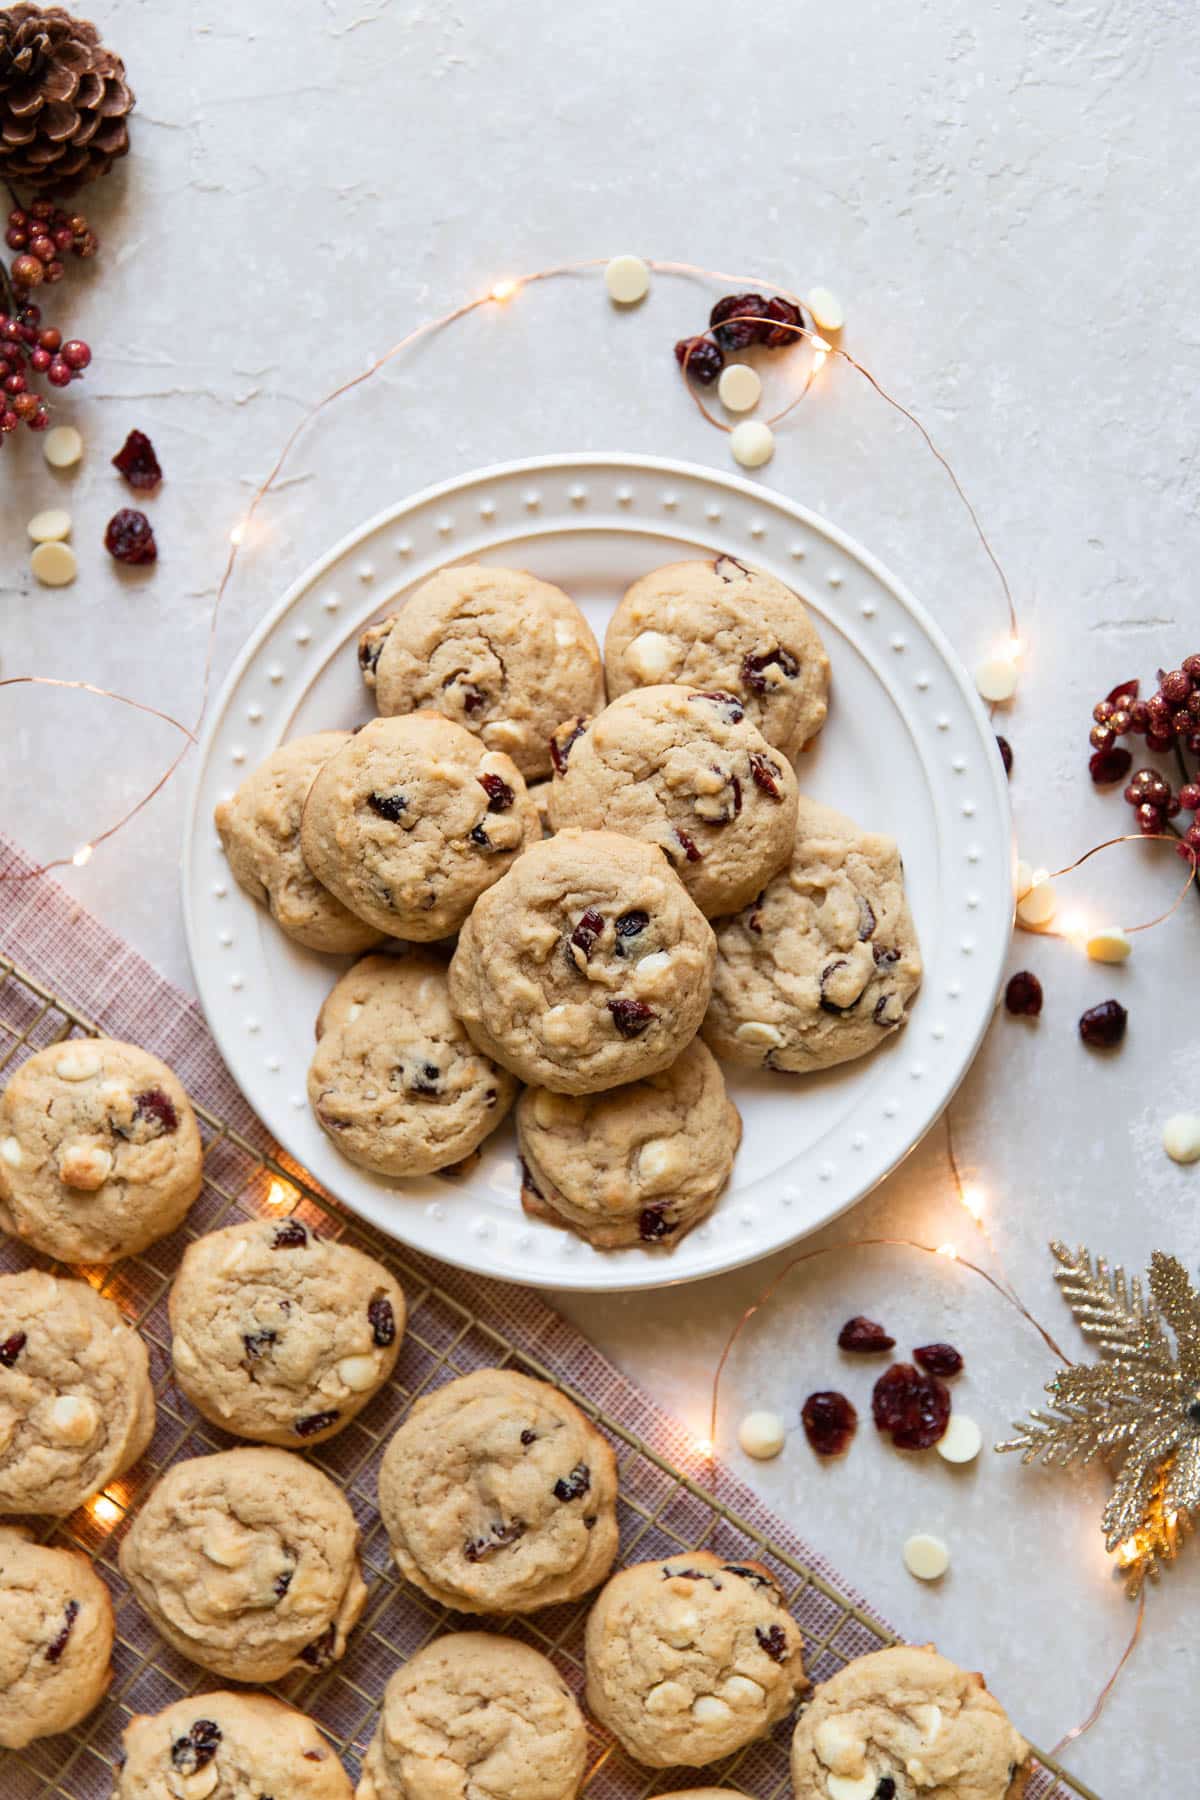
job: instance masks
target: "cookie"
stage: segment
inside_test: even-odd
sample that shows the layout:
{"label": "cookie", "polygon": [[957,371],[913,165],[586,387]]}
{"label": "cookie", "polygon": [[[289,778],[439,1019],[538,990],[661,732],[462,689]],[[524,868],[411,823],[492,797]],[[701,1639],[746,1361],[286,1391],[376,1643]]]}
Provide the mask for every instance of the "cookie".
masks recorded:
{"label": "cookie", "polygon": [[734,912],[754,897],[789,859],[795,834],[797,802],[796,778],[788,760],[772,750],[734,696],[676,686],[653,686],[633,690],[613,702],[592,721],[567,721],[555,737],[560,769],[553,782],[549,811],[555,828],[610,829],[660,846],[696,905],[708,917]]}
{"label": "cookie", "polygon": [[568,1226],[601,1250],[639,1244],[671,1249],[709,1213],[728,1179],[741,1135],[741,1117],[727,1095],[721,1069],[702,1042],[695,1038],[673,1065],[647,1079],[591,1096],[567,1096],[542,1088],[525,1089],[517,1105],[516,1124],[522,1164],[522,1200],[527,1212]]}
{"label": "cookie", "polygon": [[549,738],[563,718],[596,711],[605,702],[600,658],[594,636],[578,607],[558,588],[523,571],[468,565],[442,570],[418,588],[397,614],[366,629],[359,642],[359,664],[381,714],[394,715],[430,707],[476,735],[490,749],[506,752],[527,779],[551,772]]}
{"label": "cookie", "polygon": [[266,906],[285,934],[308,949],[336,954],[359,954],[378,942],[379,932],[354,914],[313,876],[304,861],[300,845],[300,823],[303,804],[316,773],[332,755],[350,741],[350,732],[330,731],[302,737],[280,746],[215,809],[214,820],[231,872],[241,887],[258,903]]}
{"label": "cookie", "polygon": [[528,789],[529,796],[537,810],[543,839],[554,835],[554,828],[550,816],[550,799],[553,783],[549,780],[541,780],[530,785]]}
{"label": "cookie", "polygon": [[524,1642],[481,1632],[457,1632],[426,1645],[392,1676],[385,1689],[381,1717],[365,1757],[355,1800],[537,1800],[573,1800],[583,1778],[587,1748],[586,1726],[572,1693],[547,1658]]}
{"label": "cookie", "polygon": [[316,1443],[337,1433],[357,1415],[385,1382],[394,1367],[405,1322],[405,1302],[399,1286],[382,1264],[352,1247],[318,1237],[295,1218],[237,1224],[201,1237],[187,1249],[169,1296],[173,1364],[178,1386],[207,1419],[238,1436],[287,1447]]}
{"label": "cookie", "polygon": [[746,909],[716,925],[718,954],[704,1036],[719,1058],[747,1066],[802,1073],[823,1069],[870,1052],[904,1023],[923,974],[918,941],[905,895],[901,860],[894,840],[865,830],[831,809],[802,797],[799,802],[797,835],[791,862]]}
{"label": "cookie", "polygon": [[651,1767],[706,1766],[760,1737],[791,1711],[796,1695],[808,1685],[802,1665],[802,1639],[769,1572],[758,1563],[725,1562],[709,1551],[689,1551],[668,1559],[626,1567],[607,1584],[590,1612],[586,1633],[587,1703],[592,1714],[610,1729],[635,1759]]}
{"label": "cookie", "polygon": [[154,1431],[155,1405],[146,1346],[113,1303],[82,1281],[63,1280],[33,1269],[0,1276],[0,1514],[41,1513],[64,1517],[135,1464],[145,1450]]}
{"label": "cookie", "polygon": [[341,1152],[352,1161],[379,1174],[396,1177],[412,1176],[454,1165],[470,1154],[510,1111],[518,1087],[511,1074],[477,1050],[450,1006],[447,965],[433,954],[415,951],[399,958],[376,956],[365,959],[338,982],[323,1004],[317,1023],[318,1044],[308,1075],[308,1094],[315,1116]]}
{"label": "cookie", "polygon": [[715,560],[676,563],[657,569],[628,588],[610,621],[604,646],[608,693],[613,700],[633,688],[670,682],[733,694],[766,740],[792,759],[820,732],[827,714],[829,665],[821,640],[798,596],[779,581],[726,555]]}
{"label": "cookie", "polygon": [[200,1795],[215,1800],[352,1800],[352,1784],[335,1752],[309,1718],[265,1694],[239,1692],[211,1692],[186,1696],[153,1715],[135,1715],[122,1733],[123,1760],[111,1800],[171,1800]]}
{"label": "cookie", "polygon": [[160,1059],[133,1045],[106,1038],[74,1038],[39,1050],[20,1067],[0,1098],[0,1225],[50,1257],[76,1264],[106,1264],[141,1250],[176,1229],[199,1194],[203,1177],[201,1140],[195,1116],[178,1079]]}
{"label": "cookie", "polygon": [[78,1724],[98,1703],[111,1681],[110,1659],[114,1633],[113,1610],[108,1589],[82,1552],[35,1544],[25,1530],[0,1525],[0,1748],[15,1749]]}
{"label": "cookie", "polygon": [[393,1437],[379,1469],[380,1513],[402,1575],[446,1606],[470,1613],[525,1612],[582,1596],[606,1576],[617,1550],[616,1463],[612,1448],[570,1401],[553,1387],[510,1370],[490,1368],[454,1380],[417,1401]]}
{"label": "cookie", "polygon": [[790,1755],[796,1800],[875,1800],[880,1794],[904,1800],[935,1793],[939,1800],[1020,1800],[1032,1772],[1029,1749],[977,1673],[967,1673],[931,1649],[896,1646],[857,1658],[817,1688],[796,1727]]}
{"label": "cookie", "polygon": [[695,1034],[707,1004],[715,947],[712,931],[657,847],[615,833],[565,831],[531,846],[502,880],[480,899],[461,934],[450,968],[450,1001],[476,1045],[525,1081],[561,1092],[588,1093],[647,1077],[673,1063]]}
{"label": "cookie", "polygon": [[255,1447],[198,1457],[173,1464],[156,1484],[120,1546],[120,1570],[160,1634],[184,1656],[229,1680],[271,1682],[294,1670],[313,1672],[339,1659],[368,1596],[358,1565],[356,1520],[343,1494],[317,1467],[282,1449]]}
{"label": "cookie", "polygon": [[540,836],[540,823],[519,771],[507,755],[487,749],[474,735],[432,711],[373,720],[322,766],[312,783],[302,814],[301,841],[305,861],[320,881],[357,915],[382,933],[417,941],[437,940],[457,932],[479,895],[502,876],[526,843]]}

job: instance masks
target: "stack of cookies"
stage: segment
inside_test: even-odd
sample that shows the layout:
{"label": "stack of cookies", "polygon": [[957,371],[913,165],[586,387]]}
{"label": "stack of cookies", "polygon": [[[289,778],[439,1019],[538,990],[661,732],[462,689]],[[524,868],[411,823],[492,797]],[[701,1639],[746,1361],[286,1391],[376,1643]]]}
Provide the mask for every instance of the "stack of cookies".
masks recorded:
{"label": "stack of cookies", "polygon": [[826,723],[829,664],[800,598],[776,579],[725,556],[658,568],[628,589],[608,627],[604,662],[583,614],[563,591],[524,572],[473,565],[442,570],[360,639],[359,665],[381,715],[355,733],[324,732],[281,747],[215,813],[232,871],[298,943],[339,954],[369,952],[332,990],[320,1012],[308,1092],[317,1121],[349,1160],[388,1178],[461,1168],[515,1105],[525,1208],[603,1247],[671,1248],[710,1211],[729,1176],[742,1129],[719,1063],[785,1075],[816,1071],[867,1053],[904,1023],[922,971],[896,845],[798,793],[794,762]]}

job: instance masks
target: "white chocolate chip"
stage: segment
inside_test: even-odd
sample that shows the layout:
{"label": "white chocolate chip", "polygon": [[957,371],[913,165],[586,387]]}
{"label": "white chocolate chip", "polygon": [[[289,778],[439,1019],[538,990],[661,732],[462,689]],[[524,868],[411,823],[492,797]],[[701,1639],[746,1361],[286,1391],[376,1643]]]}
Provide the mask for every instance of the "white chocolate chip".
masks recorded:
{"label": "white chocolate chip", "polygon": [[938,1705],[931,1703],[914,1704],[908,1708],[909,1715],[922,1733],[924,1741],[928,1744],[932,1744],[940,1733],[943,1719],[942,1710]]}
{"label": "white chocolate chip", "polygon": [[484,743],[491,749],[502,751],[508,751],[521,746],[526,742],[527,734],[525,727],[514,721],[503,719],[486,723],[482,728],[480,734]]}
{"label": "white chocolate chip", "polygon": [[547,1010],[541,1024],[541,1035],[548,1044],[559,1046],[568,1046],[582,1041],[586,1033],[588,1018],[586,1009],[581,1006],[561,1003]]}
{"label": "white chocolate chip", "polygon": [[807,296],[807,306],[816,327],[823,333],[836,333],[845,326],[845,313],[842,303],[828,288],[818,286],[811,289]]}
{"label": "white chocolate chip", "polygon": [[722,1685],[721,1693],[733,1707],[750,1705],[757,1706],[763,1703],[765,1696],[765,1691],[759,1683],[748,1677],[738,1674],[732,1674]]}
{"label": "white chocolate chip", "polygon": [[58,1155],[58,1170],[61,1181],[67,1186],[83,1192],[94,1192],[104,1185],[112,1171],[113,1157],[107,1149],[79,1140],[73,1140],[64,1145]]}
{"label": "white chocolate chip", "polygon": [[675,1648],[685,1648],[693,1644],[700,1626],[699,1616],[691,1606],[684,1606],[667,1613],[663,1618],[659,1628],[660,1634],[664,1641]]}
{"label": "white chocolate chip", "polygon": [[639,994],[657,992],[661,986],[663,979],[668,973],[671,967],[671,957],[667,951],[655,951],[641,958],[635,967],[633,974],[633,985]]}
{"label": "white chocolate chip", "polygon": [[379,1366],[375,1357],[368,1355],[356,1355],[341,1359],[336,1366],[337,1375],[346,1388],[355,1393],[367,1392],[378,1383],[379,1375]]}
{"label": "white chocolate chip", "polygon": [[1162,1142],[1167,1155],[1178,1164],[1190,1164],[1200,1159],[1200,1114],[1179,1113],[1169,1118],[1163,1128]]}
{"label": "white chocolate chip", "polygon": [[1053,884],[1044,870],[1035,870],[1033,874],[1032,883],[1028,891],[1016,904],[1017,917],[1023,925],[1038,928],[1045,926],[1054,918],[1057,907],[1057,898]]}
{"label": "white chocolate chip", "polygon": [[216,1524],[205,1536],[202,1542],[202,1552],[208,1560],[223,1568],[236,1569],[245,1565],[250,1553],[251,1543],[246,1533],[234,1529],[227,1524]]}
{"label": "white chocolate chip", "polygon": [[1100,962],[1112,964],[1124,962],[1131,954],[1133,946],[1130,938],[1120,926],[1108,926],[1092,934],[1086,941],[1086,950],[1090,959]]}
{"label": "white chocolate chip", "polygon": [[775,442],[774,433],[766,423],[758,420],[744,420],[733,428],[730,438],[731,451],[736,461],[744,467],[753,468],[761,467],[770,461],[774,453]]}
{"label": "white chocolate chip", "polygon": [[176,1334],[172,1340],[172,1356],[175,1366],[189,1373],[197,1370],[199,1366],[199,1360],[187,1340]]}
{"label": "white chocolate chip", "polygon": [[656,631],[648,630],[639,634],[628,646],[625,660],[639,681],[650,684],[658,683],[672,668],[676,659],[674,646],[671,639]]}
{"label": "white chocolate chip", "polygon": [[353,1003],[348,1009],[346,1014],[347,1022],[352,1022],[362,1015],[363,1009],[362,1003]]}
{"label": "white chocolate chip", "polygon": [[839,1775],[857,1777],[861,1774],[865,1763],[866,1743],[845,1721],[833,1716],[820,1722],[815,1729],[813,1741],[816,1755],[824,1766]]}
{"label": "white chocolate chip", "polygon": [[687,1690],[680,1682],[666,1680],[651,1688],[646,1695],[644,1704],[649,1713],[666,1713],[686,1705],[688,1700]]}
{"label": "white chocolate chip", "polygon": [[0,1145],[0,1156],[7,1165],[13,1168],[20,1168],[23,1158],[20,1144],[15,1136],[7,1136]]}
{"label": "white chocolate chip", "polygon": [[237,1267],[247,1254],[248,1245],[246,1239],[240,1237],[234,1239],[227,1247],[221,1261],[221,1267],[223,1271],[230,1271]]}
{"label": "white chocolate chip", "polygon": [[644,260],[636,255],[626,254],[613,257],[605,267],[605,283],[610,298],[618,304],[631,305],[643,299],[648,291],[650,283],[650,272]]}
{"label": "white chocolate chip", "polygon": [[75,580],[78,570],[77,560],[74,551],[65,543],[57,541],[39,543],[32,552],[30,559],[30,569],[39,583],[49,587],[62,587],[70,584]]}
{"label": "white chocolate chip", "polygon": [[546,1089],[539,1089],[534,1092],[533,1105],[535,1122],[544,1129],[574,1123],[578,1120],[580,1103],[575,1097],[559,1095]]}
{"label": "white chocolate chip", "polygon": [[180,1778],[178,1786],[179,1800],[206,1800],[216,1789],[220,1776],[216,1761],[207,1764],[193,1773]]}
{"label": "white chocolate chip", "polygon": [[561,649],[565,649],[575,646],[578,641],[575,629],[568,623],[559,620],[554,626],[554,638],[556,646]]}
{"label": "white chocolate chip", "polygon": [[49,1432],[58,1442],[80,1448],[92,1439],[99,1421],[99,1415],[95,1406],[88,1398],[74,1395],[61,1395],[53,1401],[49,1410]]}
{"label": "white chocolate chip", "polygon": [[858,1777],[848,1777],[832,1773],[827,1777],[826,1790],[830,1800],[873,1800],[878,1784],[876,1775],[871,1770]]}
{"label": "white chocolate chip", "polygon": [[738,1040],[755,1047],[778,1047],[784,1043],[784,1036],[776,1027],[767,1022],[747,1021],[737,1028],[735,1035]]}
{"label": "white chocolate chip", "polygon": [[919,1758],[914,1757],[905,1760],[905,1770],[914,1783],[922,1787],[932,1786],[932,1779],[925,1763]]}
{"label": "white chocolate chip", "polygon": [[937,1453],[949,1463],[960,1464],[972,1461],[979,1453],[982,1443],[982,1432],[977,1423],[967,1415],[954,1412],[941,1439],[936,1444]]}
{"label": "white chocolate chip", "polygon": [[782,1419],[772,1411],[760,1410],[748,1413],[741,1421],[738,1431],[738,1439],[741,1449],[753,1458],[764,1460],[772,1458],[779,1454],[783,1447],[786,1435]]}
{"label": "white chocolate chip", "polygon": [[35,544],[64,540],[70,535],[72,522],[70,513],[60,508],[49,508],[32,515],[27,524],[28,535]]}
{"label": "white chocolate chip", "polygon": [[995,657],[983,660],[975,669],[975,681],[977,689],[983,699],[990,703],[1002,703],[1011,699],[1015,692],[1018,680],[1017,666],[1013,661],[1005,658]]}
{"label": "white chocolate chip", "polygon": [[64,425],[53,428],[46,432],[42,440],[45,459],[50,466],[62,469],[74,466],[81,458],[84,441],[76,428]]}
{"label": "white chocolate chip", "polygon": [[100,1053],[91,1045],[71,1045],[56,1062],[54,1072],[58,1078],[69,1081],[79,1081],[92,1078],[99,1072],[101,1065]]}
{"label": "white chocolate chip", "polygon": [[638,1153],[637,1166],[638,1177],[644,1186],[652,1186],[663,1182],[674,1183],[686,1168],[686,1156],[678,1139],[651,1139],[643,1145]]}
{"label": "white chocolate chip", "polygon": [[1014,888],[1015,896],[1018,901],[1028,893],[1033,884],[1033,870],[1030,864],[1020,859],[1016,866],[1014,881]]}
{"label": "white chocolate chip", "polygon": [[715,1724],[727,1722],[731,1716],[731,1707],[724,1701],[713,1694],[698,1696],[692,1703],[691,1714],[699,1724]]}
{"label": "white chocolate chip", "polygon": [[905,1541],[902,1552],[905,1565],[909,1572],[917,1578],[926,1581],[936,1580],[944,1574],[949,1565],[950,1557],[948,1549],[942,1540],[930,1534],[920,1533],[911,1536]]}
{"label": "white chocolate chip", "polygon": [[761,398],[762,383],[757,371],[748,364],[732,363],[723,369],[718,382],[718,396],[721,402],[729,411],[741,413],[751,411]]}

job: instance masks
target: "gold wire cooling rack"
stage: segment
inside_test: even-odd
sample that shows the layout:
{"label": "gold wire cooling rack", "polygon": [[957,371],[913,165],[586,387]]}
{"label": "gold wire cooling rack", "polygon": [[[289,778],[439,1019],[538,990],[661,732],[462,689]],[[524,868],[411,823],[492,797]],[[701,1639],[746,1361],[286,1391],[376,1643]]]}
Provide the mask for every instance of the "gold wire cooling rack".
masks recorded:
{"label": "gold wire cooling rack", "polygon": [[[620,1479],[621,1562],[655,1558],[706,1544],[730,1559],[758,1558],[774,1573],[805,1636],[807,1666],[814,1680],[825,1679],[849,1659],[897,1640],[871,1613],[659,1452],[567,1377],[573,1333],[551,1329],[538,1336],[539,1355],[513,1341],[384,1237],[342,1212],[295,1167],[267,1153],[202,1106],[196,1105],[205,1147],[205,1187],[183,1231],[112,1268],[81,1272],[119,1304],[147,1341],[158,1404],[156,1435],[139,1465],[65,1521],[30,1520],[41,1540],[82,1549],[100,1566],[112,1592],[116,1619],[113,1683],[105,1702],[74,1731],[0,1755],[0,1800],[108,1800],[127,1720],[218,1683],[158,1640],[120,1575],[115,1555],[127,1520],[153,1482],[177,1459],[229,1447],[176,1391],[171,1375],[166,1296],[184,1241],[241,1217],[299,1215],[312,1227],[366,1249],[394,1270],[408,1298],[408,1324],[393,1380],[361,1417],[309,1454],[346,1493],[360,1526],[362,1563],[371,1598],[342,1660],[321,1674],[291,1676],[270,1690],[316,1719],[355,1776],[375,1723],[384,1684],[396,1667],[441,1631],[482,1623],[455,1615],[396,1578],[375,1502],[377,1464],[401,1417],[420,1392],[483,1366],[512,1366],[559,1386],[607,1433],[617,1451]],[[0,1081],[36,1048],[97,1029],[88,1018],[0,956]],[[589,1720],[588,1800],[638,1800],[702,1778],[693,1771],[646,1772]],[[505,1631],[546,1653],[578,1695],[583,1691],[584,1601],[505,1621]],[[702,1776],[762,1800],[778,1800],[789,1791],[787,1723]],[[1033,1791],[1049,1800],[1053,1776],[1082,1800],[1100,1797],[1040,1751],[1043,1770]],[[15,1242],[0,1242],[0,1271],[23,1266],[29,1259]]]}

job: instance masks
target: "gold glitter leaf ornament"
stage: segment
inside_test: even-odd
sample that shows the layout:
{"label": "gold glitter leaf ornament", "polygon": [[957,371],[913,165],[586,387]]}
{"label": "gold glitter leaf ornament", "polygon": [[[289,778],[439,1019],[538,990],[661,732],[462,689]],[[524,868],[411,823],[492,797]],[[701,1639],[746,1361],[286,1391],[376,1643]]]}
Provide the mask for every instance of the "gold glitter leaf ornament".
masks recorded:
{"label": "gold glitter leaf ornament", "polygon": [[1083,1248],[1074,1253],[1057,1241],[1050,1246],[1059,1266],[1054,1275],[1082,1332],[1097,1343],[1102,1361],[1093,1365],[1070,1365],[1046,1385],[1054,1407],[1032,1411],[1027,1421],[1015,1422],[1016,1438],[996,1447],[1054,1466],[1086,1465],[1099,1457],[1114,1471],[1114,1488],[1102,1518],[1106,1546],[1127,1573],[1127,1592],[1136,1596],[1147,1576],[1157,1580],[1161,1564],[1174,1558],[1200,1507],[1200,1296],[1181,1261],[1157,1251],[1152,1255],[1147,1287]]}

